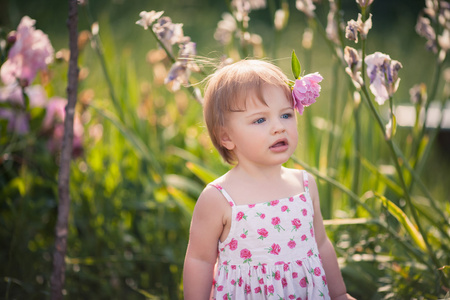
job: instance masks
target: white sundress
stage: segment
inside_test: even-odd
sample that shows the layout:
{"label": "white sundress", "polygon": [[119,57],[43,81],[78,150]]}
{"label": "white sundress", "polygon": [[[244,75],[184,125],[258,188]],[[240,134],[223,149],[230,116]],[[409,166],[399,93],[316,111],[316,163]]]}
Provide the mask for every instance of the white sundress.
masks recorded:
{"label": "white sundress", "polygon": [[313,205],[308,186],[307,172],[303,171],[304,184],[305,192],[295,196],[262,203],[247,205],[236,205],[227,192],[218,184],[210,183],[222,193],[232,207],[232,215],[230,232],[226,240],[218,244],[218,257],[213,284],[213,299],[299,299],[303,300],[330,299],[325,273],[323,268],[314,234],[313,223]]}

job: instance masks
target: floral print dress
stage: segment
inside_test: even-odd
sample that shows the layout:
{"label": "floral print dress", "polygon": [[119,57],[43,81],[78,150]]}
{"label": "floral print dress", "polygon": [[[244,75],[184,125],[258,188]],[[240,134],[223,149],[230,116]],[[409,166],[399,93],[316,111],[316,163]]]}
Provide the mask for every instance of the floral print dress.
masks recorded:
{"label": "floral print dress", "polygon": [[230,233],[225,241],[218,244],[218,257],[213,284],[213,299],[308,299],[330,299],[325,274],[314,235],[313,220],[313,203],[308,189],[307,172],[303,171],[305,192],[295,196],[262,203],[247,205],[236,205],[227,192],[219,185],[212,183],[223,195],[228,201],[232,208],[232,217]]}

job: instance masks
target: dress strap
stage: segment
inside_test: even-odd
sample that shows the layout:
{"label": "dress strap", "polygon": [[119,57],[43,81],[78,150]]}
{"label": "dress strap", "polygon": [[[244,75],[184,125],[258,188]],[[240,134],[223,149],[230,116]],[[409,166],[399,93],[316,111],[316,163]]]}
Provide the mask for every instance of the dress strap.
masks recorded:
{"label": "dress strap", "polygon": [[217,184],[209,184],[219,190],[226,199],[232,208],[235,204],[231,197],[226,191],[223,187]]}
{"label": "dress strap", "polygon": [[309,192],[308,178],[308,174],[306,170],[301,171],[303,172],[303,180],[304,188],[306,192]]}

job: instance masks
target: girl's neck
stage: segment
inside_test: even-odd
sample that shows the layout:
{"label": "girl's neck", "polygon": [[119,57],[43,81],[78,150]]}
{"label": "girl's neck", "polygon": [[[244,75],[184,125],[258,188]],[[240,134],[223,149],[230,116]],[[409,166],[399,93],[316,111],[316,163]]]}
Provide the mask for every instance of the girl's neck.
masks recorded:
{"label": "girl's neck", "polygon": [[283,166],[279,165],[267,167],[267,166],[262,167],[254,166],[255,165],[249,166],[237,164],[232,170],[233,175],[240,179],[249,182],[247,183],[263,184],[266,182],[272,183],[282,179],[283,177],[284,170]]}

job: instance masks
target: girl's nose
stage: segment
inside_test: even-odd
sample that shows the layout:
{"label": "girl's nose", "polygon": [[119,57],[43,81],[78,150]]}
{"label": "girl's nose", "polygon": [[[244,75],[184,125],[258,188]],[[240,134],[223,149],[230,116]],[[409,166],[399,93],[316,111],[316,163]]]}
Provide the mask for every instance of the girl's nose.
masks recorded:
{"label": "girl's nose", "polygon": [[272,134],[277,134],[282,133],[286,131],[285,127],[280,120],[276,120],[278,121],[274,121],[272,129]]}

